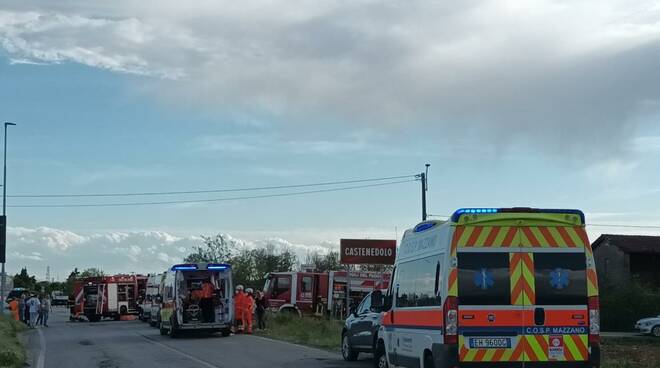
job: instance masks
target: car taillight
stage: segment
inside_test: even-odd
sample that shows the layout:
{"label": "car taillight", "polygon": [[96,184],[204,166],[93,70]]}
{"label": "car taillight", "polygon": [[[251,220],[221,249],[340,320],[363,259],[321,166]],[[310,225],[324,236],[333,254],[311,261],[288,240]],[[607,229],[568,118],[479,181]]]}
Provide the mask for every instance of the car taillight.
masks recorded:
{"label": "car taillight", "polygon": [[444,319],[445,323],[444,330],[444,340],[445,344],[457,344],[458,342],[457,334],[458,330],[458,313],[457,308],[458,306],[456,297],[447,297],[445,301],[444,308]]}
{"label": "car taillight", "polygon": [[600,340],[600,320],[599,305],[599,301],[597,296],[588,298],[589,318],[589,335],[588,339],[590,345],[598,345]]}

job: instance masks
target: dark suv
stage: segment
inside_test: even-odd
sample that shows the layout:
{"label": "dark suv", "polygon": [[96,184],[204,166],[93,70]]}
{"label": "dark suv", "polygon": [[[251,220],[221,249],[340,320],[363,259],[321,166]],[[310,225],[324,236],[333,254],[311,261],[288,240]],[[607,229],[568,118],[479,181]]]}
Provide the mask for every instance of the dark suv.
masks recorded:
{"label": "dark suv", "polygon": [[376,339],[382,320],[382,313],[378,310],[371,309],[371,292],[364,298],[357,308],[353,310],[346,320],[342,332],[342,354],[344,359],[348,361],[355,361],[360,353],[373,353],[375,347]]}

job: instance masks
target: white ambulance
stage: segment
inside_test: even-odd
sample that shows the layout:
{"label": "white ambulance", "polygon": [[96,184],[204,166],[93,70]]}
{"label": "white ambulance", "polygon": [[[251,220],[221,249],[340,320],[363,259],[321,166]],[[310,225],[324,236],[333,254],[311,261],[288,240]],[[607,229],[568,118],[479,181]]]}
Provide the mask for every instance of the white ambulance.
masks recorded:
{"label": "white ambulance", "polygon": [[577,210],[554,210],[522,208],[474,208],[457,210],[448,221],[426,221],[405,232],[397,256],[392,281],[386,295],[373,294],[372,306],[383,306],[384,314],[376,348],[375,367],[399,366],[411,367],[600,367],[598,287],[593,255],[584,227],[584,214]]}

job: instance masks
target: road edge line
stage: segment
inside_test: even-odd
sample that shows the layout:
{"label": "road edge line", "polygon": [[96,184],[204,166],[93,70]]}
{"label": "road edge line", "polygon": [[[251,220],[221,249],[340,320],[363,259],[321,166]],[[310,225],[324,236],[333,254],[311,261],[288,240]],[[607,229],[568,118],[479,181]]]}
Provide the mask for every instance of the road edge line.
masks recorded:
{"label": "road edge line", "polygon": [[40,328],[36,328],[39,336],[40,344],[40,351],[37,360],[37,368],[44,368],[45,364],[46,346],[46,342],[43,333]]}

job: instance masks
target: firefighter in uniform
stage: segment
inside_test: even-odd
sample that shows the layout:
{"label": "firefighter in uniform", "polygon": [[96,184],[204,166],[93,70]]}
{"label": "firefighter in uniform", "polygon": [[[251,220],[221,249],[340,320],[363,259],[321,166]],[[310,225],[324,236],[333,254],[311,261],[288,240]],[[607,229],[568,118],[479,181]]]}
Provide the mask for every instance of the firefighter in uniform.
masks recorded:
{"label": "firefighter in uniform", "polygon": [[252,334],[252,326],[254,309],[255,303],[253,295],[253,288],[247,288],[245,298],[244,319],[246,326],[246,334]]}
{"label": "firefighter in uniform", "polygon": [[234,298],[235,316],[235,333],[243,333],[244,327],[244,321],[243,317],[245,306],[245,296],[244,289],[242,285],[238,285],[236,288],[236,293]]}

